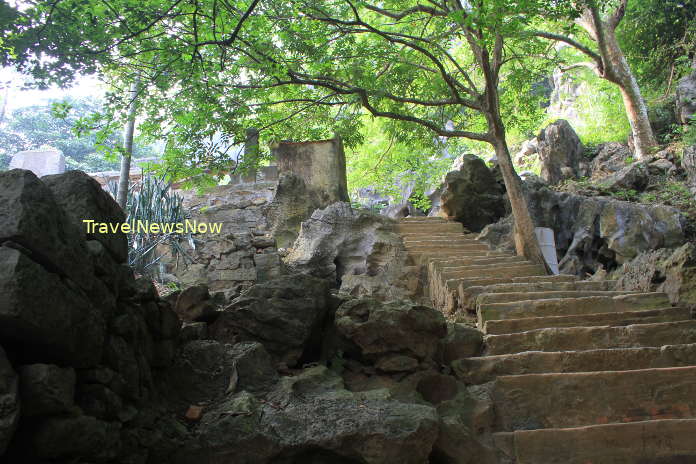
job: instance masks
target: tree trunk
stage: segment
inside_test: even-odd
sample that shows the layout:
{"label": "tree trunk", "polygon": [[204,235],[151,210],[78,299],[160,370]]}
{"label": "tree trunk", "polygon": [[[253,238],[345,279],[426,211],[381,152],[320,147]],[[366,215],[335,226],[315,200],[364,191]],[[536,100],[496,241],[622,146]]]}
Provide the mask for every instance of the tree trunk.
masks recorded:
{"label": "tree trunk", "polygon": [[634,75],[617,40],[615,29],[624,13],[613,20],[606,21],[602,19],[596,4],[591,2],[577,22],[598,43],[598,51],[601,58],[601,65],[597,71],[599,76],[617,85],[621,92],[626,114],[631,126],[636,158],[641,159],[648,155],[651,148],[656,146],[657,142],[648,118],[647,107]]}
{"label": "tree trunk", "polygon": [[138,87],[137,79],[131,86],[129,98],[129,104],[128,117],[124,133],[124,151],[121,159],[120,172],[117,195],[117,202],[125,211],[127,202],[129,187],[129,176],[133,149],[134,127],[135,129],[136,108],[135,101],[137,97]]}
{"label": "tree trunk", "polygon": [[522,190],[521,181],[514,168],[505,138],[496,137],[496,141],[494,147],[512,209],[515,227],[513,232],[517,254],[524,257],[537,264],[544,266],[546,272],[550,274],[550,269],[543,255],[536,236],[534,224],[529,213],[528,206]]}
{"label": "tree trunk", "polygon": [[626,113],[630,123],[632,131],[636,158],[641,159],[648,155],[651,148],[655,147],[657,143],[649,119],[646,104],[636,80],[616,39],[615,33],[604,28],[607,52],[603,58],[608,67],[614,81],[620,88]]}

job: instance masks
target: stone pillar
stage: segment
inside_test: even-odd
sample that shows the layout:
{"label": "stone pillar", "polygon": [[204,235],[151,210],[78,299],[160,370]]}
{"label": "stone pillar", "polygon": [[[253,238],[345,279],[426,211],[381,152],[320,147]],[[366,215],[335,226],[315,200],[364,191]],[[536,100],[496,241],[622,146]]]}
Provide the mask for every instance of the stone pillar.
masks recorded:
{"label": "stone pillar", "polygon": [[61,151],[55,150],[31,150],[16,153],[12,158],[9,167],[11,169],[19,168],[32,171],[38,177],[54,174],[59,174],[65,172],[65,159]]}
{"label": "stone pillar", "polygon": [[281,142],[273,151],[281,174],[288,173],[293,174],[303,180],[308,189],[320,192],[325,198],[326,205],[338,201],[349,201],[347,185],[345,156],[341,139],[338,136],[329,140],[302,142]]}

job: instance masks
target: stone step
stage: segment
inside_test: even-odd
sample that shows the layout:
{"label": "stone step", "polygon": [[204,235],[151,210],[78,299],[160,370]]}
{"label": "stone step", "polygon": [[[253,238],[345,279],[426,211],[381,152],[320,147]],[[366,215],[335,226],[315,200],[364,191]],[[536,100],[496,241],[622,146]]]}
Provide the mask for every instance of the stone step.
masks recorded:
{"label": "stone step", "polygon": [[509,257],[509,254],[497,251],[487,250],[475,250],[473,251],[468,251],[458,252],[454,251],[450,252],[446,251],[429,254],[427,258],[428,263],[438,263],[456,260],[473,259],[493,257]]}
{"label": "stone step", "polygon": [[462,300],[462,305],[473,310],[475,307],[476,297],[481,294],[486,293],[534,292],[545,291],[570,291],[572,290],[603,291],[613,290],[616,281],[581,281],[557,280],[559,281],[515,282],[504,283],[482,286],[476,286],[463,289],[463,293],[459,295]]}
{"label": "stone step", "polygon": [[442,250],[440,251],[459,250],[465,251],[468,250],[488,250],[489,248],[485,243],[474,241],[444,241],[436,242],[423,241],[419,242],[405,242],[404,245],[407,250],[419,251]]}
{"label": "stone step", "polygon": [[656,292],[624,295],[611,297],[597,296],[574,298],[560,298],[541,300],[526,300],[504,303],[479,304],[477,308],[479,327],[483,327],[486,321],[491,320],[514,319],[533,317],[616,312],[622,312],[653,309],[670,306],[669,300],[665,294]]}
{"label": "stone step", "polygon": [[482,242],[476,240],[461,238],[454,238],[450,239],[428,239],[406,240],[402,241],[407,248],[415,246],[428,246],[439,247],[443,245],[447,248],[452,248],[456,246],[476,244],[481,244]]}
{"label": "stone step", "polygon": [[692,418],[696,412],[696,366],[621,371],[609,371],[582,373],[536,374],[505,376],[498,377],[494,382],[491,394],[496,414],[496,431],[507,431],[558,428],[664,419]]}
{"label": "stone step", "polygon": [[422,222],[429,223],[433,223],[448,222],[447,218],[436,216],[428,217],[430,216],[410,216],[408,217],[404,217],[399,220],[400,223],[418,223]]}
{"label": "stone step", "polygon": [[659,309],[640,311],[571,315],[565,316],[556,316],[486,321],[484,328],[485,333],[491,335],[514,333],[543,328],[560,327],[587,327],[611,325],[626,325],[687,320],[692,318],[691,309],[684,307],[667,307]]}
{"label": "stone step", "polygon": [[464,233],[465,230],[461,224],[457,223],[422,224],[413,223],[413,224],[400,223],[395,226],[396,232],[401,233],[417,232],[424,233],[444,233],[451,232]]}
{"label": "stone step", "polygon": [[696,344],[684,344],[680,345],[668,345],[657,347],[645,347],[614,349],[592,349],[584,351],[545,352],[537,351],[462,359],[452,362],[452,368],[459,379],[468,384],[476,385],[490,382],[499,376],[548,373],[563,373],[632,370],[696,365]]}
{"label": "stone step", "polygon": [[441,233],[433,233],[409,232],[407,233],[401,233],[400,236],[405,240],[409,240],[423,238],[429,239],[428,238],[440,240],[441,239],[443,240],[455,238],[462,238],[474,240],[478,240],[478,234],[473,234],[457,232]]}
{"label": "stone step", "polygon": [[[491,265],[474,265],[463,268],[459,268],[455,271],[442,272],[441,276],[443,280],[475,279],[488,278],[507,278],[537,276],[545,275],[545,269],[539,265],[533,264],[493,264]],[[455,285],[447,284],[451,288],[457,288],[459,281]]]}
{"label": "stone step", "polygon": [[696,343],[696,320],[615,326],[552,328],[537,329],[518,333],[498,335],[486,335],[485,340],[485,355],[496,355],[518,353],[528,351],[569,351],[576,350],[614,348],[631,348],[645,346],[661,346],[669,344],[685,344]]}
{"label": "stone step", "polygon": [[562,298],[567,299],[596,296],[601,297],[613,297],[623,295],[639,294],[643,292],[615,291],[608,291],[600,290],[596,291],[582,290],[568,290],[562,291],[517,292],[499,293],[486,293],[479,295],[476,301],[478,305],[482,305],[496,303],[508,303],[520,301],[557,299]]}
{"label": "stone step", "polygon": [[529,276],[506,278],[492,278],[488,277],[480,278],[467,278],[459,279],[460,281],[458,287],[465,291],[469,288],[474,287],[486,286],[500,284],[531,283],[537,283],[544,282],[548,283],[565,282],[575,282],[579,280],[578,276],[558,274],[560,275],[551,275]]}
{"label": "stone step", "polygon": [[618,423],[569,428],[558,428],[535,430],[523,430],[510,433],[496,433],[494,439],[496,443],[506,442],[509,452],[509,457],[517,464],[696,464],[696,419],[663,419],[658,420]]}
{"label": "stone step", "polygon": [[480,265],[503,264],[509,263],[507,264],[529,263],[524,257],[504,255],[499,256],[471,257],[444,260],[443,258],[432,262],[433,267],[440,271],[455,271],[459,269],[465,269],[471,266]]}

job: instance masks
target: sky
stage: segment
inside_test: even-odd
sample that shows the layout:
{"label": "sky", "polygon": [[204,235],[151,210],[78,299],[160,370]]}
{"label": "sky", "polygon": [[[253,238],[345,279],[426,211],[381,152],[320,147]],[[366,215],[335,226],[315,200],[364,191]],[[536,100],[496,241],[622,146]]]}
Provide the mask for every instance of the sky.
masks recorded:
{"label": "sky", "polygon": [[4,100],[7,95],[7,104],[6,111],[9,112],[22,107],[46,104],[50,100],[54,100],[69,97],[82,97],[91,96],[98,97],[104,94],[99,81],[95,77],[89,76],[78,77],[73,87],[64,89],[54,86],[46,90],[22,90],[23,85],[27,78],[18,73],[12,68],[0,68],[0,100]]}

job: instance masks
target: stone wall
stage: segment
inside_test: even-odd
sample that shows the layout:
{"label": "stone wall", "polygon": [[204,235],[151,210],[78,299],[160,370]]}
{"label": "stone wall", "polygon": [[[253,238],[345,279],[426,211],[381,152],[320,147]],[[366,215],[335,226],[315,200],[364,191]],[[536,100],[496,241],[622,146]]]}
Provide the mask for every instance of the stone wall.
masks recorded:
{"label": "stone wall", "polygon": [[78,170],[38,179],[31,171],[15,169],[0,174],[0,452],[2,462],[145,462],[148,456],[145,443],[158,441],[156,422],[160,396],[157,378],[173,361],[181,324],[167,303],[159,299],[151,281],[136,278],[126,264],[127,242],[123,234],[93,235],[84,233],[82,218],[119,224],[124,220],[123,212],[97,182]]}
{"label": "stone wall", "polygon": [[183,288],[201,284],[207,285],[211,292],[224,292],[227,301],[258,281],[264,281],[279,274],[280,266],[274,239],[268,233],[265,216],[265,209],[274,196],[276,189],[276,182],[256,182],[219,186],[200,194],[193,191],[180,192],[184,198],[184,205],[191,213],[190,221],[222,224],[221,232],[217,234],[196,234],[192,236],[193,247],[190,240],[182,240],[180,244],[186,256],[166,256],[162,261],[165,272],[174,275]]}

